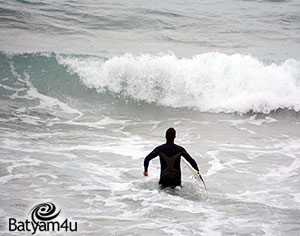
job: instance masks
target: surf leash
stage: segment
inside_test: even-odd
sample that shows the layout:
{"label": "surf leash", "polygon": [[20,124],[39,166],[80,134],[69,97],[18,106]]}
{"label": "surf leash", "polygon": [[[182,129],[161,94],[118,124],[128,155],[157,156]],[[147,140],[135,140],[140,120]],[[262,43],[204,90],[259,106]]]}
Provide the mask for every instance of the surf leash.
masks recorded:
{"label": "surf leash", "polygon": [[206,185],[199,171],[195,170],[198,175],[203,183],[204,186],[207,193],[207,191]]}

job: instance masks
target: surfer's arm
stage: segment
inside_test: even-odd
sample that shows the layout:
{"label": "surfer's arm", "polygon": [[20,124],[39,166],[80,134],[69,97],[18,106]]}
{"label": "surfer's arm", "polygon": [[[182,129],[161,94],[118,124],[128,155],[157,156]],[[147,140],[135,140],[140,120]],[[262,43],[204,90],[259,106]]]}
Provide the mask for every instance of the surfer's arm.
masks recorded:
{"label": "surfer's arm", "polygon": [[199,171],[196,161],[191,157],[187,151],[183,148],[182,155],[191,165],[193,168],[199,172]]}
{"label": "surfer's arm", "polygon": [[[154,150],[145,157],[144,164],[144,172],[146,172],[147,174],[148,170],[149,162],[154,158],[158,156],[159,152],[158,148],[155,148]],[[144,175],[146,176],[145,173]]]}

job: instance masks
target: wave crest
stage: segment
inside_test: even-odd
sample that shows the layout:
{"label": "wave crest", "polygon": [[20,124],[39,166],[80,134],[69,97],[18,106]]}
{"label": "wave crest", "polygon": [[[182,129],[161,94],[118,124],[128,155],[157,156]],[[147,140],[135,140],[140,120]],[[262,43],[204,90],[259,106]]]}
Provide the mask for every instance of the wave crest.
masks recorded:
{"label": "wave crest", "polygon": [[73,73],[77,73],[82,81],[87,87],[96,89],[99,93],[108,92],[128,97],[138,101],[143,101],[176,108],[186,107],[206,112],[237,112],[244,113],[249,111],[267,113],[282,108],[300,110],[300,62],[290,58],[281,64],[272,64],[268,65],[253,57],[236,54],[231,56],[215,52],[197,55],[191,58],[177,58],[174,54],[160,55],[152,55],[146,54],[138,56],[126,55],[105,60],[103,58],[91,57],[57,56],[57,61],[65,66]]}

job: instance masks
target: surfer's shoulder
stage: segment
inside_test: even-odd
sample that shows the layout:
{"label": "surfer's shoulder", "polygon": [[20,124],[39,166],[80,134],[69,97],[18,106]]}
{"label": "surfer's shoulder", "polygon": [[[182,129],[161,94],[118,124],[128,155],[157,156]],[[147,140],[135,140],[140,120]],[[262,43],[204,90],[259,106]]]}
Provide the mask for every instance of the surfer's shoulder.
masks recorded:
{"label": "surfer's shoulder", "polygon": [[185,148],[183,146],[177,145],[175,144],[180,151],[182,152],[186,152]]}
{"label": "surfer's shoulder", "polygon": [[174,143],[175,144],[171,144],[174,145],[174,146],[178,151],[183,152],[186,150],[181,146],[177,144]]}
{"label": "surfer's shoulder", "polygon": [[160,150],[167,144],[163,144],[158,146],[154,149],[156,150]]}

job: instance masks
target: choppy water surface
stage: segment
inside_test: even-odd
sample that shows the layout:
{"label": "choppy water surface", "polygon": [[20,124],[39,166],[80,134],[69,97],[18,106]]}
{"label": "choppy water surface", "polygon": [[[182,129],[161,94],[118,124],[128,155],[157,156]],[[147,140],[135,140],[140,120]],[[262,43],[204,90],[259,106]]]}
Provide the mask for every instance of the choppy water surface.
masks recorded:
{"label": "choppy water surface", "polygon": [[[78,222],[78,230],[67,235],[285,235],[294,236],[300,234],[300,131],[299,5],[298,1],[234,1],[229,4],[224,1],[187,2],[183,4],[176,2],[97,2],[91,1],[63,2],[47,1],[41,2],[13,1],[1,2],[0,13],[0,131],[0,230],[3,235],[19,235],[8,231],[7,224],[9,217],[25,219],[32,208],[39,203],[52,202],[61,210],[61,216]],[[156,188],[160,169],[158,158],[151,161],[147,179],[143,175],[143,159],[157,145],[163,143],[165,130],[173,126],[177,131],[177,143],[184,146],[196,160],[208,188],[207,194],[201,184],[190,178],[191,174],[182,162],[183,184],[181,189],[162,191]],[[57,235],[66,233],[45,232],[44,235]]]}
{"label": "choppy water surface", "polygon": [[154,53],[173,51],[179,56],[193,56],[201,53],[218,51],[229,54],[236,53],[250,54],[267,60],[271,58],[278,60],[294,58],[299,60],[300,9],[299,0],[256,0],[252,1],[236,0],[230,2],[217,0],[193,1],[123,1],[116,0],[112,1],[41,1],[21,0],[19,1],[1,1],[0,35],[1,49],[15,52],[50,51],[69,53],[107,55],[111,56],[116,54],[149,52]]}

